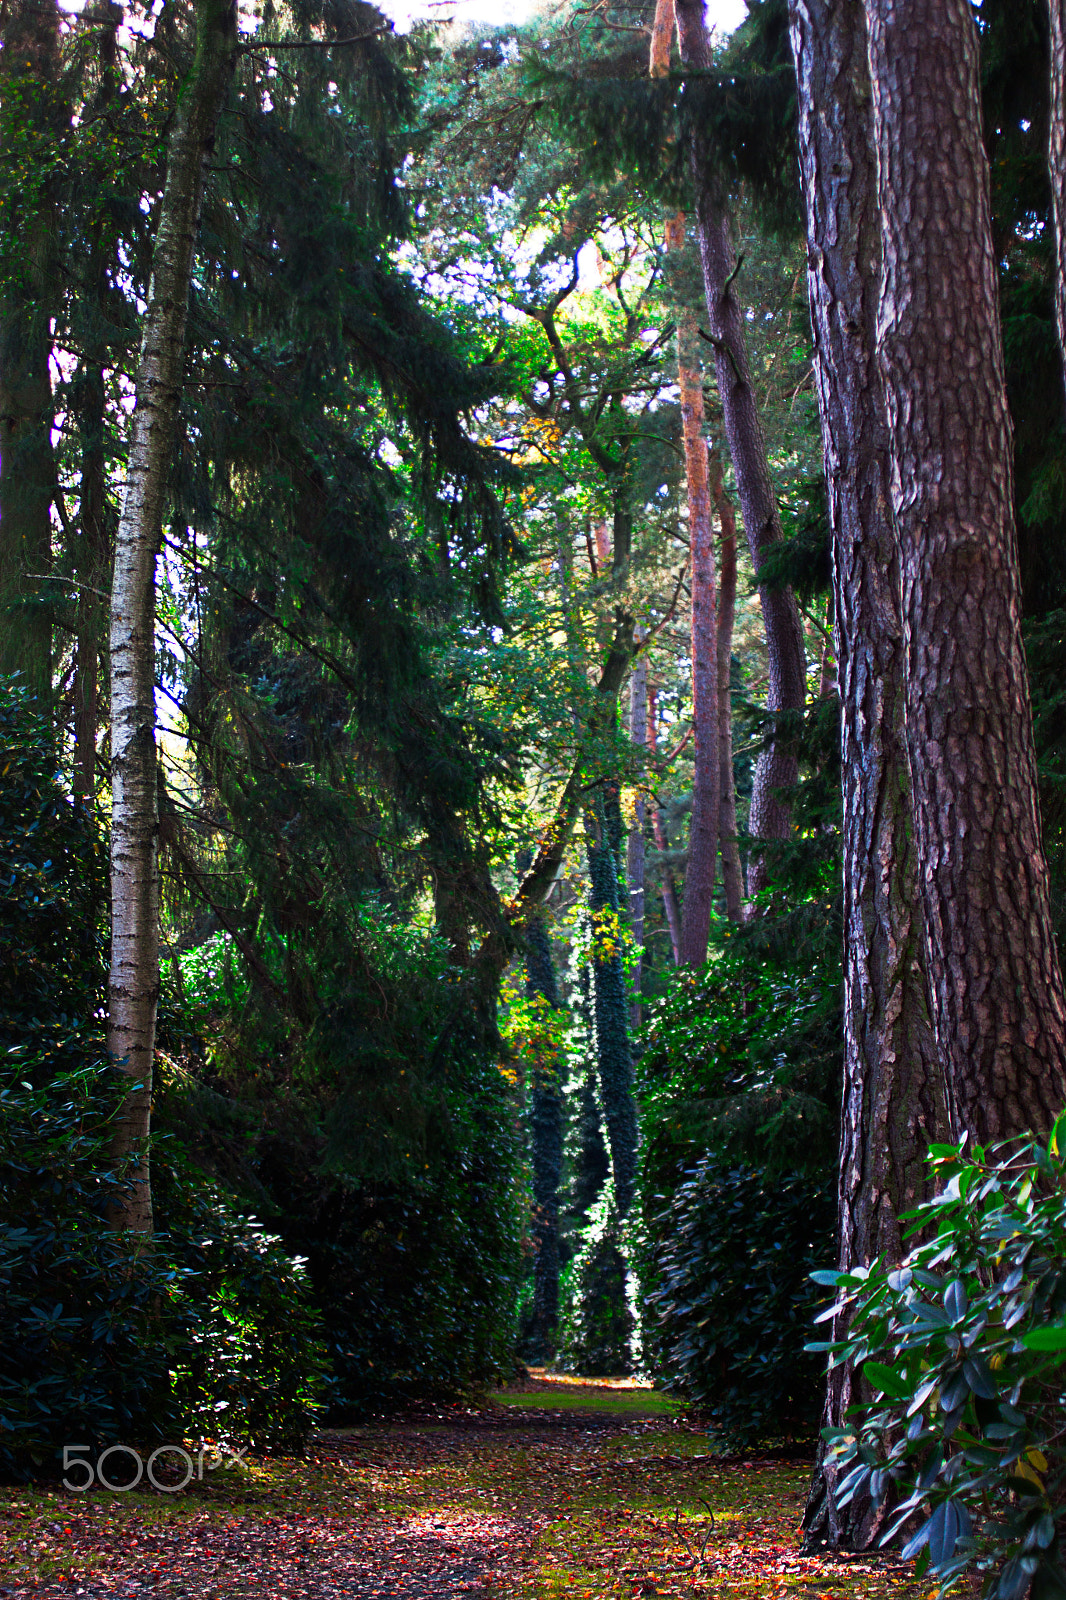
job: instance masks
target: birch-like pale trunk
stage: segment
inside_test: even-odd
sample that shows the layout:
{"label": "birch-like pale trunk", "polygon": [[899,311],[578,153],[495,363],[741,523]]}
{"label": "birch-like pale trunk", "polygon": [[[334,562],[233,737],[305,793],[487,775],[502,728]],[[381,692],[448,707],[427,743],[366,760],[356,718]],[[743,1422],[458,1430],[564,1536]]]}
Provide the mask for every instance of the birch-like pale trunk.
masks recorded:
{"label": "birch-like pale trunk", "polygon": [[182,88],[172,127],[137,374],[125,495],[117,533],[111,605],[112,897],[112,946],[109,991],[108,1047],[111,1058],[130,1081],[115,1132],[114,1155],[132,1162],[132,1180],[115,1223],[137,1232],[151,1232],[152,1212],[148,1151],[155,1024],[159,985],[158,804],[154,692],[154,571],[160,540],[167,477],[174,450],[191,273],[203,194],[204,171],[229,83],[236,50],[236,0],[196,0],[196,39],[193,66]]}

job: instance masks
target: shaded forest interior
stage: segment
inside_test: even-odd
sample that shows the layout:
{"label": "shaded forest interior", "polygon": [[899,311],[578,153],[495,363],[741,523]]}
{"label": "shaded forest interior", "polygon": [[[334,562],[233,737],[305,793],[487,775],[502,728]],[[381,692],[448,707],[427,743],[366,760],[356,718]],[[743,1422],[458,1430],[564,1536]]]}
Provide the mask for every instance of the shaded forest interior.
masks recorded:
{"label": "shaded forest interior", "polygon": [[756,0],[731,34],[696,0],[545,0],[506,26],[418,17],[406,33],[365,0],[86,0],[0,0],[0,1297],[0,1472],[17,1485],[63,1481],[74,1440],[90,1487],[106,1449],[245,1449],[280,1462],[416,1407],[452,1407],[537,1371],[651,1382],[723,1458],[806,1460],[802,1559],[877,1553],[940,1588],[981,1582],[992,1600],[1061,1600],[1066,1305],[1066,1003],[1059,954],[1066,917],[1066,0]]}

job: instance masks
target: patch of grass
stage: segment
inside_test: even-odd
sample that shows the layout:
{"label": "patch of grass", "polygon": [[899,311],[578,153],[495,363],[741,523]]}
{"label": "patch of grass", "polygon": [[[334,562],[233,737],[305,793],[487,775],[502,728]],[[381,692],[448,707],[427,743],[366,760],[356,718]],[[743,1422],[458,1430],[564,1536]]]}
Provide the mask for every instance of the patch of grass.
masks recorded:
{"label": "patch of grass", "polygon": [[488,1397],[495,1404],[533,1410],[593,1412],[621,1417],[651,1417],[675,1415],[681,1410],[679,1402],[666,1395],[650,1389],[623,1389],[597,1390],[587,1386],[579,1390],[558,1388],[523,1391],[492,1391]]}

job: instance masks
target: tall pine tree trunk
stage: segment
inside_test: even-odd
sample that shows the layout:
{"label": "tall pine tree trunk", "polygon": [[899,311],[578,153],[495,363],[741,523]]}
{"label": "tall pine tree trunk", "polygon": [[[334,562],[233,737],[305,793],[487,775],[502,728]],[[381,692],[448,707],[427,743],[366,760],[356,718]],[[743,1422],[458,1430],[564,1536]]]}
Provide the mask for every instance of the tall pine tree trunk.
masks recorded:
{"label": "tall pine tree trunk", "polygon": [[930,1000],[952,1125],[984,1142],[1049,1125],[1066,1100],[1066,1008],[1050,916],[1047,871],[1042,848],[1027,673],[1020,628],[1020,593],[1013,506],[1011,429],[1006,401],[986,157],[982,141],[978,39],[970,0],[866,0],[883,246],[878,348],[891,442],[891,490],[900,547],[907,731],[920,885],[927,937]]}
{"label": "tall pine tree trunk", "polygon": [[708,456],[711,491],[719,521],[720,537],[720,571],[716,647],[719,753],[719,843],[727,917],[738,923],[743,915],[743,879],[737,831],[736,796],[733,758],[731,681],[737,574],[737,538],[734,506],[724,488],[721,463],[716,450],[710,450]]}
{"label": "tall pine tree trunk", "polygon": [[692,717],[694,754],[693,793],[681,926],[680,959],[682,965],[702,966],[706,960],[718,848],[720,789],[719,709],[717,655],[717,603],[707,444],[703,433],[704,413],[701,374],[694,348],[695,318],[683,312],[679,328],[679,381],[687,491],[691,586]]}
{"label": "tall pine tree trunk", "polygon": [[182,89],[171,132],[138,369],[125,495],[117,534],[111,607],[112,897],[112,948],[109,993],[108,1049],[112,1058],[131,1081],[116,1130],[115,1155],[134,1158],[134,1179],[118,1222],[134,1231],[151,1231],[152,1215],[147,1146],[150,1116],[155,1021],[159,982],[158,944],[157,781],[154,692],[154,568],[159,547],[166,481],[174,449],[191,272],[203,191],[205,165],[228,88],[236,47],[236,0],[197,0],[195,55],[191,72]]}
{"label": "tall pine tree trunk", "polygon": [[[752,562],[757,579],[767,552],[783,535],[770,475],[763,432],[748,366],[743,310],[735,285],[737,267],[730,214],[723,183],[709,139],[697,127],[691,141],[691,160],[696,198],[696,214],[711,339],[726,437],[729,445]],[[769,678],[767,708],[770,713],[802,713],[806,694],[805,650],[798,610],[791,591],[759,588],[767,642]],[[776,730],[756,766],[748,827],[753,839],[780,840],[789,836],[791,818],[789,793],[799,775],[795,740],[785,728]],[[686,69],[708,69],[714,64],[702,0],[678,0],[676,9],[681,60]],[[749,862],[749,896],[765,883],[765,856],[754,851]]]}
{"label": "tall pine tree trunk", "polygon": [[[634,823],[627,840],[627,877],[629,893],[629,921],[635,952],[634,966],[630,976],[631,991],[630,1012],[632,1027],[639,1028],[641,1021],[641,984],[645,907],[645,838],[646,802],[642,776],[636,793]],[[648,680],[646,656],[642,653],[636,658],[630,680],[629,731],[632,742],[639,748],[647,746],[648,710]]]}
{"label": "tall pine tree trunk", "polygon": [[1055,309],[1060,348],[1066,372],[1066,0],[1048,0],[1050,25],[1049,173],[1051,182],[1056,258],[1055,269]]}
{"label": "tall pine tree trunk", "polygon": [[[840,1268],[869,1265],[879,1253],[898,1262],[903,1252],[898,1216],[922,1198],[927,1188],[926,1146],[945,1132],[942,1083],[928,1013],[903,714],[903,651],[898,564],[891,510],[888,436],[876,358],[877,295],[880,276],[880,224],[863,11],[855,0],[790,0],[791,33],[797,71],[801,160],[807,213],[809,284],[833,551],[834,603],[842,721],[844,956],[844,1086],[838,1195]],[[875,1542],[888,1505],[878,1515],[865,1495],[838,1506],[835,1470],[822,1451],[814,1474],[804,1522],[807,1544],[862,1549]],[[824,1426],[839,1427],[859,1394],[850,1367],[829,1372]]]}
{"label": "tall pine tree trunk", "polygon": [[49,363],[52,349],[51,324],[60,299],[56,201],[51,173],[63,170],[55,148],[69,119],[61,94],[62,70],[58,8],[53,0],[5,0],[0,7],[0,141],[5,147],[6,172],[0,183],[5,228],[18,242],[0,272],[0,674],[18,671],[43,708],[52,702],[51,608],[38,597],[51,570],[51,511],[57,485],[51,438],[54,410]]}

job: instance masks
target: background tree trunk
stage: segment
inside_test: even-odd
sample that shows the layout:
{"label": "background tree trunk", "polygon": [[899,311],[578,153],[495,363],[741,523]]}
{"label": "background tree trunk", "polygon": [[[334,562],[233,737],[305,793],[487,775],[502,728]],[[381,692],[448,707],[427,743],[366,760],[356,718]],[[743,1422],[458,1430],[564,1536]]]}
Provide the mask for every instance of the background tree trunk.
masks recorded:
{"label": "background tree trunk", "polygon": [[617,923],[619,907],[619,863],[621,832],[617,788],[609,788],[602,801],[585,817],[590,877],[589,903],[593,929],[592,982],[596,1053],[600,1077],[601,1099],[611,1160],[616,1206],[619,1217],[626,1216],[634,1195],[636,1174],[637,1124],[633,1088],[633,1073],[628,1034],[624,975]]}
{"label": "background tree trunk", "polygon": [[[559,1304],[559,1254],[558,1193],[562,1171],[564,1134],[563,1095],[559,1061],[539,1057],[533,1064],[529,1086],[533,1199],[534,1207],[532,1230],[536,1248],[530,1354],[539,1361],[551,1360],[556,1354]],[[526,988],[528,996],[539,995],[555,1010],[560,1003],[548,934],[542,916],[531,918],[526,929]]]}
{"label": "background tree trunk", "polygon": [[719,766],[720,799],[719,806],[719,842],[727,916],[732,922],[740,922],[743,914],[743,879],[737,831],[735,776],[733,762],[731,678],[737,574],[737,538],[734,506],[724,488],[721,464],[716,448],[708,452],[711,493],[718,516],[720,535],[720,563],[716,649],[718,704]]}
{"label": "background tree trunk", "polygon": [[[32,4],[5,0],[0,7],[0,101],[18,149],[8,149],[9,167],[5,179],[5,226],[18,233],[20,246],[0,284],[0,673],[19,672],[42,706],[50,704],[52,687],[51,612],[40,581],[51,573],[51,510],[57,487],[51,439],[54,411],[49,363],[52,345],[50,324],[60,299],[57,214],[49,170],[61,170],[62,161],[51,161],[69,115],[63,101],[58,7],[50,0]],[[15,178],[28,167],[31,176]]]}
{"label": "background tree trunk", "polygon": [[650,47],[650,77],[655,78],[668,76],[675,23],[675,0],[657,0]]}
{"label": "background tree trunk", "polygon": [[[673,965],[678,966],[680,958],[681,917],[674,878],[668,867],[663,866],[662,891],[664,916],[670,940]],[[648,721],[647,746],[653,758],[658,750],[658,686],[652,685],[648,697]],[[655,805],[652,813],[653,835],[657,850],[663,855],[669,847],[661,810]]]}
{"label": "background tree trunk", "polygon": [[155,1021],[159,982],[157,823],[158,811],[154,692],[154,568],[159,546],[166,481],[174,447],[190,280],[203,191],[204,170],[230,80],[236,44],[236,0],[197,0],[195,58],[172,125],[138,370],[125,495],[117,534],[111,609],[112,891],[112,948],[109,993],[108,1049],[112,1058],[131,1081],[116,1128],[115,1155],[134,1158],[134,1178],[119,1223],[136,1231],[151,1231],[152,1215],[147,1146],[149,1130]]}
{"label": "background tree trunk", "polygon": [[706,961],[718,847],[720,788],[720,758],[718,716],[717,607],[707,445],[703,432],[704,416],[702,377],[695,350],[695,319],[690,311],[683,312],[678,330],[680,398],[686,475],[691,584],[692,717],[694,756],[692,809],[682,912],[680,960],[683,965],[702,966]]}
{"label": "background tree trunk", "polygon": [[[711,144],[697,129],[691,141],[691,160],[696,199],[696,214],[711,339],[714,348],[717,383],[750,553],[757,578],[767,551],[782,535],[779,513],[771,481],[762,426],[749,373],[742,306],[734,287],[737,268],[728,203]],[[759,588],[767,643],[769,676],[767,711],[801,715],[806,699],[806,668],[803,636],[797,607],[791,591]],[[798,763],[794,739],[784,728],[775,732],[756,765],[748,826],[753,839],[778,840],[788,837],[792,817],[788,793],[797,781]],[[704,14],[704,0],[678,0],[676,9],[681,60],[686,69],[708,70],[714,62]],[[765,857],[754,851],[749,860],[748,893],[753,896],[765,883]]]}
{"label": "background tree trunk", "polygon": [[[890,503],[888,435],[875,348],[881,249],[864,14],[857,0],[790,0],[791,35],[797,71],[801,160],[807,213],[809,284],[833,551],[834,608],[842,722],[844,953],[844,1083],[838,1199],[840,1267],[868,1265],[879,1253],[898,1261],[903,1253],[898,1217],[928,1192],[927,1144],[946,1133],[942,1083],[928,1012],[903,716],[903,652],[898,561]],[[806,1545],[864,1550],[876,1541],[889,1505],[876,1512],[867,1496],[836,1505],[836,1472],[821,1451],[804,1518]],[[849,1368],[829,1372],[824,1426],[841,1427],[847,1407],[860,1397]]]}
{"label": "background tree trunk", "polygon": [[1066,1017],[1041,838],[1027,673],[1020,628],[1020,594],[1013,506],[1011,429],[1005,393],[995,262],[991,239],[988,169],[981,130],[978,40],[970,0],[866,0],[883,249],[878,345],[892,449],[892,498],[899,538],[906,653],[906,719],[931,1005],[954,1131],[968,1131],[982,1143],[1028,1130],[1046,1130],[1066,1098]]}

